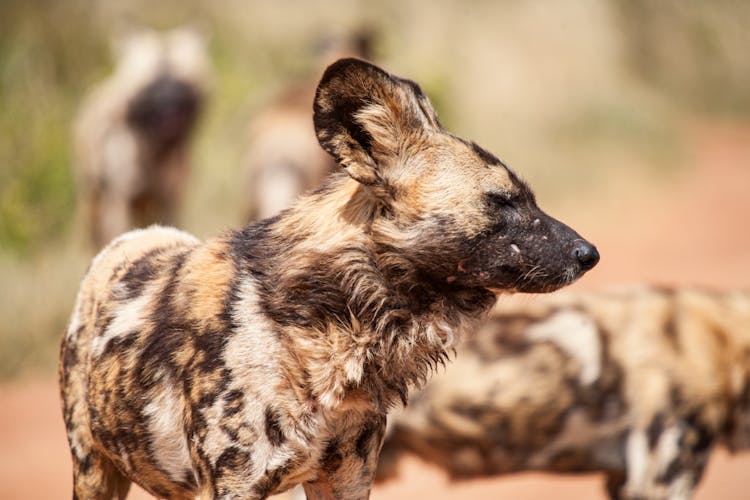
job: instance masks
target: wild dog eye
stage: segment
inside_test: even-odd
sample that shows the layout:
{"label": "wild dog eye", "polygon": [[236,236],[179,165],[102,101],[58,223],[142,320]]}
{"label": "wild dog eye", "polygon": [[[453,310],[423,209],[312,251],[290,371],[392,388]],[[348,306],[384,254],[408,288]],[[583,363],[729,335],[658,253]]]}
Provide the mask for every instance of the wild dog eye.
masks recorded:
{"label": "wild dog eye", "polygon": [[499,192],[491,192],[486,194],[489,206],[494,209],[501,209],[514,208],[514,201],[508,194]]}

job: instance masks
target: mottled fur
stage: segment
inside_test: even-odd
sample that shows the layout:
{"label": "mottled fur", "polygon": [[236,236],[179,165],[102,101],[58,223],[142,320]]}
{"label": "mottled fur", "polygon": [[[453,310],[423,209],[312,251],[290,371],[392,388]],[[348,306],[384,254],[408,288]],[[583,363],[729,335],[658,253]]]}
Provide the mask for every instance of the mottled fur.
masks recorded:
{"label": "mottled fur", "polygon": [[640,288],[621,292],[553,296],[520,302],[508,301],[494,311],[488,324],[459,349],[457,360],[427,386],[393,422],[393,430],[384,447],[381,466],[382,476],[393,470],[395,458],[408,451],[440,465],[455,477],[485,476],[528,470],[559,472],[603,471],[607,474],[609,494],[614,499],[689,499],[704,469],[711,447],[722,442],[735,451],[750,446],[750,293],[728,292],[722,293],[688,289]]}
{"label": "mottled fur", "polygon": [[[64,414],[74,462],[74,489],[78,498],[107,498],[124,492],[132,479],[156,496],[171,498],[262,498],[301,483],[310,498],[367,498],[382,440],[387,410],[427,378],[431,368],[445,361],[457,338],[475,329],[496,298],[490,289],[547,291],[567,284],[597,263],[596,250],[570,229],[540,212],[528,190],[499,160],[443,130],[418,86],[361,61],[349,59],[337,62],[325,72],[316,95],[314,122],[321,144],[346,170],[278,216],[202,243],[178,230],[157,227],[128,233],[115,240],[95,258],[82,283],[71,322],[62,345],[60,375]],[[492,197],[508,197],[505,209],[492,202]]]}
{"label": "mottled fur", "polygon": [[97,87],[82,103],[75,125],[76,171],[80,211],[94,245],[98,248],[119,234],[135,227],[144,227],[152,223],[176,224],[179,203],[189,173],[188,148],[189,138],[203,108],[209,76],[208,57],[202,36],[189,28],[181,28],[162,34],[143,30],[122,40],[114,73]]}

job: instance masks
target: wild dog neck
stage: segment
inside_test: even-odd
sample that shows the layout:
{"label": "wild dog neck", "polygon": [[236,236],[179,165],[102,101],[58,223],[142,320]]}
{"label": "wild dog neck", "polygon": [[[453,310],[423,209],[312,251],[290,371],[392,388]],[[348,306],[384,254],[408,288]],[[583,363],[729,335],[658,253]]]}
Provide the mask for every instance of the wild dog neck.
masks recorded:
{"label": "wild dog neck", "polygon": [[430,103],[416,83],[391,75],[364,61],[345,59],[331,65],[321,79],[313,106],[313,121],[319,142],[346,173],[332,176],[326,185],[280,216],[234,234],[233,245],[242,266],[257,283],[259,303],[265,315],[276,324],[301,372],[311,380],[310,386],[324,405],[331,405],[358,391],[384,409],[409,388],[424,381],[431,367],[445,360],[457,337],[477,326],[482,315],[495,301],[492,289],[543,292],[568,284],[595,265],[599,257],[596,249],[571,229],[540,211],[528,189],[508,168],[488,152],[443,130]]}
{"label": "wild dog neck", "polygon": [[[378,241],[372,230],[373,221],[382,215],[372,210],[365,190],[347,176],[333,176],[324,188],[300,201],[297,205],[280,216],[248,227],[234,235],[233,245],[242,265],[258,283],[260,305],[282,332],[295,331],[294,338],[287,339],[299,352],[311,351],[299,358],[312,378],[313,391],[324,404],[334,405],[353,393],[373,394],[375,405],[386,408],[405,396],[409,386],[422,384],[432,368],[446,360],[456,341],[466,332],[476,328],[483,315],[494,303],[495,295],[483,288],[452,288],[419,275],[409,263],[395,251]],[[323,370],[327,375],[315,378],[321,370],[319,363],[340,365]],[[316,359],[316,349],[325,354],[324,359]]]}

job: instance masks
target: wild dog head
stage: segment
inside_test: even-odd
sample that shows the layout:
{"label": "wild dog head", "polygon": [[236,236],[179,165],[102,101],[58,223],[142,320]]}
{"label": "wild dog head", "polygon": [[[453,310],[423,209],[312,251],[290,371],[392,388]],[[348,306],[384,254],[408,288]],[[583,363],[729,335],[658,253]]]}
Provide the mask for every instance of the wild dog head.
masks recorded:
{"label": "wild dog head", "polygon": [[210,67],[204,35],[189,27],[180,27],[165,33],[143,30],[128,36],[119,43],[118,65],[115,76],[130,97],[127,105],[126,120],[129,126],[156,147],[167,150],[186,139],[200,114],[209,78]]}
{"label": "wild dog head", "polygon": [[540,210],[530,189],[515,173],[496,157],[472,142],[461,139],[443,129],[432,106],[416,83],[389,74],[377,67],[356,59],[342,59],[330,66],[323,75],[314,101],[314,125],[321,146],[359,183],[373,213],[371,231],[376,242],[404,259],[425,278],[444,285],[530,292],[548,292],[572,282],[594,266],[599,260],[597,249],[571,229]]}

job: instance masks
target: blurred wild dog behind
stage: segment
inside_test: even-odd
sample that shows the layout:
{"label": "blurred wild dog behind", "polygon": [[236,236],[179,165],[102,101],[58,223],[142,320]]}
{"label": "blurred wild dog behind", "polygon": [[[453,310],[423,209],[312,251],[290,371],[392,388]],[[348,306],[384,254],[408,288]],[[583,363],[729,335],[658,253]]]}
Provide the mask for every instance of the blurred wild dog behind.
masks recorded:
{"label": "blurred wild dog behind", "polygon": [[98,248],[122,232],[155,223],[177,224],[179,205],[189,173],[189,140],[203,110],[211,71],[205,36],[193,27],[181,27],[163,33],[141,28],[116,43],[116,63],[114,73],[90,93],[81,106],[74,129],[76,179],[78,187],[79,210],[88,228],[92,242]]}
{"label": "blurred wild dog behind", "polygon": [[611,499],[688,499],[692,495],[714,446],[722,443],[734,451],[750,449],[750,292],[716,292],[686,288],[669,289],[644,287],[604,293],[560,294],[531,300],[503,300],[492,313],[490,322],[460,347],[455,361],[420,393],[413,395],[404,411],[391,418],[391,428],[381,455],[380,479],[393,475],[399,457],[410,452],[441,467],[456,479],[533,470],[555,472],[604,472]]}
{"label": "blurred wild dog behind", "polygon": [[263,219],[272,216],[289,207],[298,195],[317,186],[325,176],[334,171],[336,164],[328,154],[320,148],[316,138],[312,120],[312,106],[318,74],[329,64],[342,57],[355,57],[367,60],[372,59],[376,34],[372,28],[362,27],[347,34],[320,40],[314,50],[314,67],[311,74],[292,82],[285,87],[252,118],[247,129],[247,142],[242,160],[244,181],[246,186],[243,211],[245,222]]}

